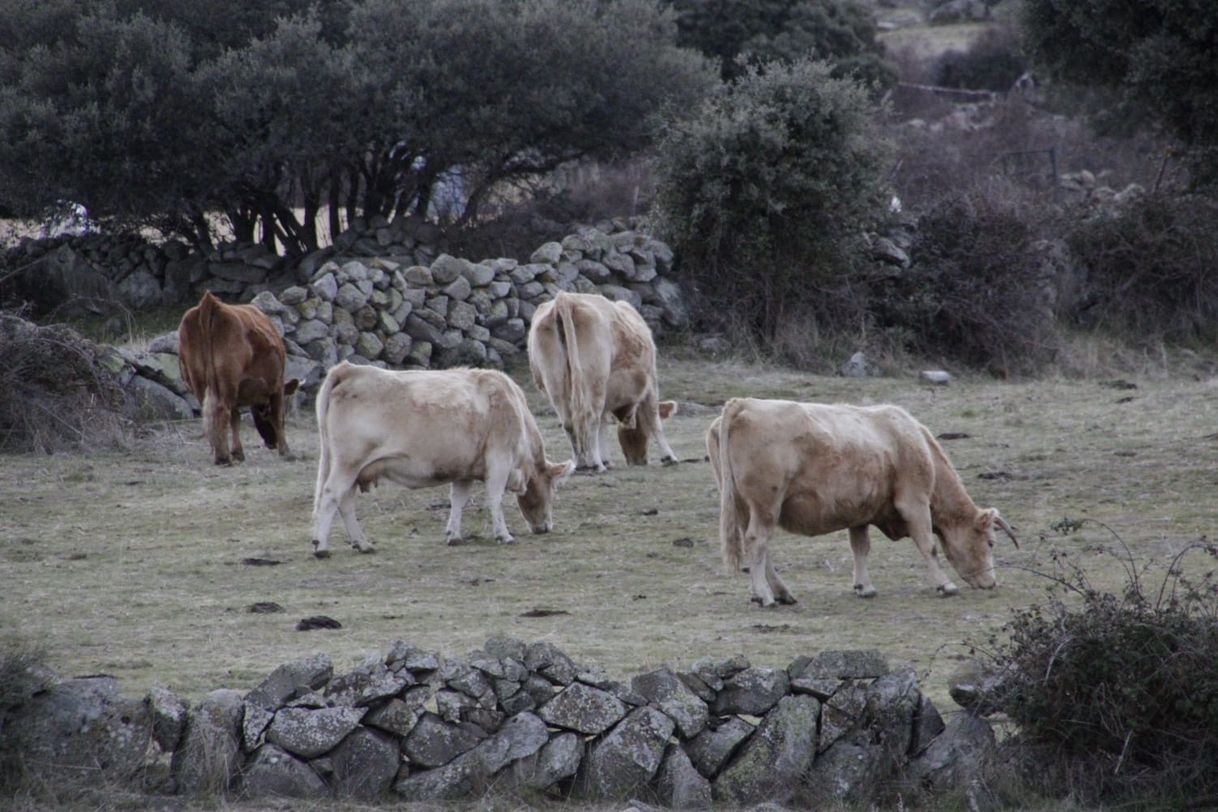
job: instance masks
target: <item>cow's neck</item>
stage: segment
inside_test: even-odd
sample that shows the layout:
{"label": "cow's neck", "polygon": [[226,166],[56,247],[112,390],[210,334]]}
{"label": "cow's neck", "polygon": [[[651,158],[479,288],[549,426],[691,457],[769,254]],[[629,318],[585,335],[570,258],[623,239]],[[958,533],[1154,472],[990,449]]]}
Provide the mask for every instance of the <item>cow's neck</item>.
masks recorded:
{"label": "cow's neck", "polygon": [[965,521],[972,521],[978,509],[966,491],[958,474],[938,444],[934,442],[930,447],[935,466],[935,483],[931,498],[931,512],[937,525],[945,525]]}

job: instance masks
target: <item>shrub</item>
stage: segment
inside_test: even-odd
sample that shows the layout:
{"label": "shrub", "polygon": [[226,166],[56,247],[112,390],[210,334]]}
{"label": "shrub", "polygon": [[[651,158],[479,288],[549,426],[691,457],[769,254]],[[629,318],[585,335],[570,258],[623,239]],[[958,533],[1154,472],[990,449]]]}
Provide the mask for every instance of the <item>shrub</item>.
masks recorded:
{"label": "shrub", "polygon": [[873,129],[875,107],[864,88],[855,81],[832,77],[829,64],[802,60],[790,66],[773,64],[763,72],[752,68],[736,82],[725,86],[687,121],[670,121],[660,147],[656,177],[658,228],[681,258],[681,271],[694,289],[703,317],[736,320],[767,341],[774,338],[782,321],[793,319],[835,324],[844,318],[833,306],[849,283],[858,236],[881,208],[881,177],[887,149]]}
{"label": "shrub", "polygon": [[58,326],[39,327],[15,315],[0,312],[0,451],[46,451],[118,441],[122,434],[123,422],[120,416],[124,395],[117,382],[104,366],[105,357],[101,348],[66,327]]}
{"label": "shrub", "polygon": [[14,740],[14,736],[5,734],[5,727],[11,714],[27,702],[38,692],[48,687],[51,677],[50,671],[46,668],[44,653],[25,642],[11,637],[0,638],[0,792],[11,798],[16,797],[16,791],[20,789],[23,776],[19,755],[5,744]]}
{"label": "shrub", "polygon": [[995,181],[937,205],[920,219],[913,249],[914,266],[880,284],[884,293],[874,298],[883,328],[903,331],[908,349],[916,354],[947,359],[1003,375],[1032,372],[1054,359],[1058,344],[1052,301],[1042,274],[1043,260],[1039,241],[1043,228],[1034,199],[1009,184]]}
{"label": "shrub", "polygon": [[1016,81],[1027,69],[1026,63],[1019,51],[1017,39],[1012,31],[1002,28],[992,28],[982,34],[964,51],[952,49],[947,51],[938,58],[934,71],[934,84],[946,87],[1004,92],[1010,90]]}
{"label": "shrub", "polygon": [[1111,209],[1100,209],[1094,216],[1079,220],[1067,237],[1072,254],[1087,273],[1084,297],[1071,315],[1081,326],[1107,328],[1144,341],[1211,341],[1218,333],[1218,243],[1214,239],[1214,225],[1218,220],[1218,201],[1207,197],[1154,195]]}
{"label": "shrub", "polygon": [[1218,785],[1218,679],[1213,653],[1218,650],[1218,597],[1212,571],[1192,583],[1181,572],[1182,558],[1198,551],[1218,558],[1218,546],[1201,541],[1184,548],[1171,562],[1161,583],[1153,585],[1125,550],[1127,579],[1123,594],[1115,595],[1092,588],[1084,572],[1063,553],[1055,554],[1055,588],[1048,603],[1017,611],[1005,628],[1006,639],[995,643],[994,658],[1003,675],[1000,706],[1019,727],[1018,745],[1031,756],[1037,774],[1050,785],[1061,781],[1085,803],[1146,798],[1167,809],[1173,800],[1213,798]]}

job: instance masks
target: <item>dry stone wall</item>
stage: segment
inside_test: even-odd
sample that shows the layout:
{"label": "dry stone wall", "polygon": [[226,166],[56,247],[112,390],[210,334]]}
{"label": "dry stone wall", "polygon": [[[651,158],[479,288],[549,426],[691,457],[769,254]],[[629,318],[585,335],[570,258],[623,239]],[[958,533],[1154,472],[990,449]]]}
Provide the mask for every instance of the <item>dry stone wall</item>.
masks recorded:
{"label": "dry stone wall", "polygon": [[[166,260],[162,296],[185,285],[193,305],[203,289],[219,290],[229,299],[251,301],[269,315],[284,337],[288,353],[287,376],[301,380],[305,393],[313,393],[329,367],[342,360],[394,368],[439,368],[461,365],[501,368],[524,352],[529,323],[537,307],[561,291],[595,293],[634,305],[657,335],[689,325],[689,312],[679,286],[669,278],[674,255],[666,244],[634,229],[633,221],[619,220],[583,227],[562,240],[543,244],[524,262],[504,257],[477,262],[431,251],[415,242],[395,243],[399,231],[386,225],[344,242],[346,252],[386,251],[380,256],[336,255],[336,248],[306,259],[289,273],[253,263],[254,257],[234,254],[226,276],[213,275],[218,263],[183,257],[182,262],[205,270],[197,280],[193,271],[176,284],[174,261]],[[199,405],[179,377],[176,331],[154,338],[144,350],[113,349],[107,363],[128,393],[132,416],[150,419],[188,419],[199,412]],[[91,265],[73,279],[103,279]],[[234,282],[238,265],[248,270],[246,282]],[[107,277],[98,283],[99,291],[112,281]]]}
{"label": "dry stone wall", "polygon": [[830,651],[796,658],[785,670],[753,666],[741,656],[723,662],[701,659],[685,672],[664,667],[621,682],[575,661],[550,643],[494,638],[464,658],[448,658],[401,641],[348,673],[336,674],[329,656],[318,654],[279,666],[249,692],[216,689],[194,705],[162,688],[139,700],[122,699],[111,678],[89,678],[55,683],[2,722],[34,777],[89,771],[106,779],[148,781],[170,753],[168,773],[151,785],[160,792],[251,799],[275,797],[435,802],[474,799],[487,793],[603,802],[633,800],[675,808],[744,807],[765,802],[809,804],[870,802],[879,787],[902,786],[935,793],[967,782],[994,745],[993,733],[983,718],[960,712],[947,726],[909,669],[892,669],[876,651]]}

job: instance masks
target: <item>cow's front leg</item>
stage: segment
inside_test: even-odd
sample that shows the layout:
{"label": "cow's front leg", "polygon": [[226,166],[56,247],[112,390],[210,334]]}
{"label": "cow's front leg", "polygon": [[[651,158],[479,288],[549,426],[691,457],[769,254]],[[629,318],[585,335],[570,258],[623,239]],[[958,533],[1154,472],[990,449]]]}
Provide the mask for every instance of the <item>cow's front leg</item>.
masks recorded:
{"label": "cow's front leg", "polygon": [[897,509],[905,520],[911,537],[927,564],[930,577],[935,584],[937,592],[945,598],[958,594],[959,590],[939,564],[928,506],[912,506],[905,509],[898,503]]}
{"label": "cow's front leg", "polygon": [[239,434],[241,421],[240,410],[234,406],[231,410],[229,416],[229,426],[231,433],[231,455],[234,460],[239,461],[244,461],[245,457]]}
{"label": "cow's front leg", "polygon": [[502,505],[504,495],[510,472],[505,468],[495,467],[488,470],[485,482],[487,506],[492,518],[493,530],[496,542],[500,544],[509,544],[515,541],[507,527]]}
{"label": "cow's front leg", "polygon": [[464,544],[461,531],[462,511],[470,498],[472,482],[468,480],[459,480],[451,482],[450,491],[450,514],[446,528],[446,543],[451,546]]}
{"label": "cow's front leg", "polygon": [[355,514],[355,488],[350,488],[339,502],[339,509],[350,544],[359,552],[364,553],[375,553],[376,549],[366,538]]}
{"label": "cow's front leg", "polygon": [[596,448],[595,459],[600,461],[602,470],[614,468],[609,456],[608,450],[610,446],[606,436],[610,430],[609,421],[602,417],[596,425]]}
{"label": "cow's front leg", "polygon": [[875,596],[876,592],[870,580],[867,564],[870,547],[868,525],[849,528],[849,535],[853,556],[853,589],[856,595],[861,598],[870,598]]}

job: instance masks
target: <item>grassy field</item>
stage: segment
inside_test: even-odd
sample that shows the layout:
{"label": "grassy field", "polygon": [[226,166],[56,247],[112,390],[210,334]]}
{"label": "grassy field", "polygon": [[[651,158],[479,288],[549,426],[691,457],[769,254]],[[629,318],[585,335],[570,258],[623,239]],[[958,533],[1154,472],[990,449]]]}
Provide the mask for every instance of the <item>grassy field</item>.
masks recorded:
{"label": "grassy field", "polygon": [[[316,430],[309,412],[293,417],[289,437],[303,459],[284,463],[247,434],[250,461],[229,469],[213,467],[198,421],[160,428],[136,440],[127,452],[0,458],[0,632],[43,648],[51,665],[65,675],[112,673],[132,695],[162,683],[194,699],[217,687],[250,688],[279,663],[319,650],[329,653],[341,671],[399,638],[452,655],[465,654],[495,633],[548,641],[622,679],[665,663],[681,669],[702,656],[745,655],[756,665],[784,666],[797,655],[838,648],[880,648],[894,662],[912,662],[931,696],[948,711],[947,680],[975,642],[1003,624],[1011,610],[1043,599],[1052,549],[1084,562],[1096,584],[1115,589],[1122,583],[1117,541],[1096,524],[1065,537],[1050,528],[1063,517],[1094,519],[1111,526],[1158,578],[1173,554],[1212,529],[1218,477],[1218,380],[1139,380],[1122,389],[1112,382],[962,380],[934,389],[909,378],[846,380],[728,362],[669,360],[661,366],[662,395],[680,400],[682,412],[667,423],[669,440],[685,462],[673,467],[617,468],[604,475],[573,476],[558,496],[554,534],[532,537],[512,504],[508,522],[520,543],[497,547],[490,538],[488,515],[475,503],[466,515],[467,546],[450,548],[442,542],[448,489],[409,491],[390,484],[358,499],[358,513],[379,553],[366,557],[349,549],[339,523],[332,538],[335,557],[321,562],[311,555],[311,502],[317,454]],[[997,551],[1002,588],[938,599],[911,542],[873,538],[872,575],[880,596],[867,602],[852,596],[849,546],[845,532],[815,539],[778,534],[773,545],[777,564],[800,603],[769,611],[750,604],[747,577],[724,575],[717,542],[717,497],[702,435],[725,398],[746,394],[808,400],[902,404],[937,433],[967,434],[944,444],[976,502],[996,506],[1021,530],[1022,551],[1004,543]],[[548,407],[525,383],[553,460],[568,458],[569,449]],[[342,629],[302,632],[294,627],[302,617],[321,614],[340,621]],[[251,613],[257,602],[279,603],[282,613]],[[1188,568],[1213,565],[1199,556],[1186,558]]]}

